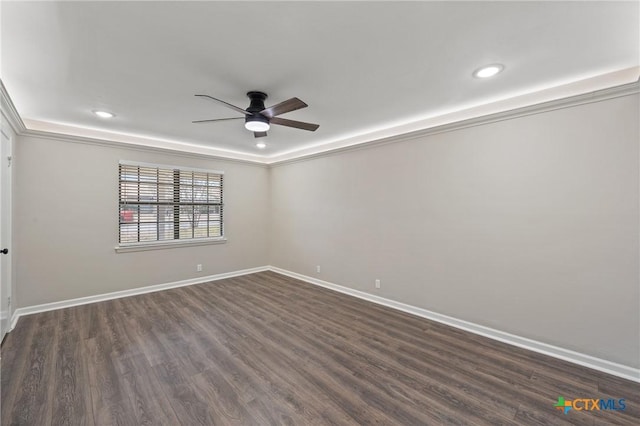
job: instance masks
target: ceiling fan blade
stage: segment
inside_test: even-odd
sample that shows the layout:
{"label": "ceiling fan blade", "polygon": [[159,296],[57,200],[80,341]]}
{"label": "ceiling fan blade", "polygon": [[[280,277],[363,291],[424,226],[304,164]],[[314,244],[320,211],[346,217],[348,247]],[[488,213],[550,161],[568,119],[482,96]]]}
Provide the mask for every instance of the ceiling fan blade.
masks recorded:
{"label": "ceiling fan blade", "polygon": [[244,117],[234,117],[232,118],[211,119],[201,120],[192,121],[192,123],[198,123],[211,122],[222,121],[231,120],[244,119]]}
{"label": "ceiling fan blade", "polygon": [[296,110],[307,107],[308,105],[299,99],[294,97],[285,101],[264,109],[260,113],[269,118],[271,118],[281,114]]}
{"label": "ceiling fan blade", "polygon": [[208,98],[212,100],[222,104],[236,111],[246,115],[252,114],[243,109],[239,107],[233,105],[226,102],[210,96],[208,95],[202,95],[196,94],[195,96]]}
{"label": "ceiling fan blade", "polygon": [[319,125],[315,124],[286,119],[281,118],[277,117],[270,118],[270,124],[276,124],[296,128],[310,131],[314,131],[318,129]]}
{"label": "ceiling fan blade", "polygon": [[267,132],[254,132],[254,137],[256,138],[265,137],[267,136]]}

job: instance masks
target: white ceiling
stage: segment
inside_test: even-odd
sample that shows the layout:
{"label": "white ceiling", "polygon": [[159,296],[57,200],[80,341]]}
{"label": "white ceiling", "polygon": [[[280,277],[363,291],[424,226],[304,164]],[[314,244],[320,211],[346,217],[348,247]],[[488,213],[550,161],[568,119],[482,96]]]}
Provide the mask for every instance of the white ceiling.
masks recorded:
{"label": "white ceiling", "polygon": [[[638,2],[179,2],[1,2],[1,78],[27,127],[58,128],[72,134],[93,129],[164,141],[180,142],[185,150],[220,152],[227,149],[229,155],[273,157],[312,146],[320,146],[364,134],[371,140],[387,129],[447,113],[640,65],[640,11]],[[257,150],[253,134],[244,129],[242,120],[192,125],[191,120],[237,116],[235,111],[192,95],[205,93],[246,109],[246,91],[259,90],[268,93],[267,106],[297,96],[310,106],[281,117],[321,124],[316,133],[273,125],[265,141],[268,149]],[[507,66],[502,74],[482,81],[470,75],[478,66],[498,62]],[[90,111],[101,108],[117,114],[112,120],[99,119]]]}

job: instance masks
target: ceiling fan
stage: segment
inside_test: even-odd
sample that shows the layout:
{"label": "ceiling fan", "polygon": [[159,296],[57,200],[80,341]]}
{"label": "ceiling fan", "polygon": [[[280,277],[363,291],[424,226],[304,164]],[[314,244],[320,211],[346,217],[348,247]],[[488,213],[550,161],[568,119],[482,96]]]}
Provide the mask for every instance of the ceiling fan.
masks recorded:
{"label": "ceiling fan", "polygon": [[308,105],[296,97],[287,100],[267,108],[265,108],[264,102],[267,98],[267,94],[259,91],[251,91],[246,94],[250,100],[250,105],[246,110],[221,100],[208,95],[202,95],[196,94],[196,96],[210,99],[228,107],[244,115],[244,117],[239,117],[215,119],[201,120],[193,121],[193,123],[202,123],[231,120],[245,118],[245,128],[253,132],[256,138],[267,136],[267,132],[270,128],[270,124],[274,124],[306,130],[310,131],[314,131],[319,128],[319,125],[315,124],[286,119],[281,118],[276,116],[289,112],[307,107]]}

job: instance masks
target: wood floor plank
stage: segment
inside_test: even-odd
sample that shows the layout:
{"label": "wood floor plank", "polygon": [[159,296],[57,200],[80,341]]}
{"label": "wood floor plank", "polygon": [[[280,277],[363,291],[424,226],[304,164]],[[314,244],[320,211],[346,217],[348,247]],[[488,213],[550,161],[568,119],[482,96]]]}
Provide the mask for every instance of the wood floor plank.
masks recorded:
{"label": "wood floor plank", "polygon": [[[277,389],[280,384],[268,380],[262,380],[261,377],[268,377],[270,367],[262,365],[258,366],[246,360],[246,354],[264,350],[264,345],[257,343],[253,338],[234,336],[224,331],[224,327],[220,328],[214,326],[201,329],[196,322],[194,326],[200,329],[195,331],[198,343],[212,361],[212,365],[218,368],[229,382],[235,389],[241,403],[246,405],[248,413],[256,419],[256,424],[288,424],[299,416],[299,412],[292,416],[283,408],[293,401],[287,396],[283,396],[283,392]],[[232,342],[242,340],[251,347],[239,349]],[[219,317],[213,324],[211,317],[207,323],[208,325],[219,324]],[[182,308],[198,310],[197,306],[189,305]],[[332,424],[341,424],[339,421]],[[319,397],[315,395],[311,397]]]}
{"label": "wood floor plank", "polygon": [[[225,335],[226,344],[234,358],[240,358],[245,365],[249,367],[254,376],[262,377],[266,383],[270,393],[277,395],[281,403],[289,404],[295,410],[297,416],[302,416],[307,423],[313,421],[314,417],[309,416],[309,413],[302,409],[303,405],[297,401],[298,395],[308,393],[305,387],[300,384],[304,379],[300,377],[292,377],[288,375],[284,377],[270,377],[269,371],[280,370],[287,371],[287,365],[294,367],[291,363],[283,364],[290,357],[285,353],[290,349],[285,346],[279,345],[271,339],[264,341],[264,335],[258,327],[253,335],[245,335],[235,338],[231,335]],[[237,310],[231,305],[227,305],[226,309],[218,310],[218,315],[224,318],[226,324],[238,323],[238,318],[242,318],[246,313]],[[332,417],[331,422],[335,424],[339,423],[336,416],[340,416],[340,407],[332,407],[328,416]],[[258,351],[262,354],[274,352],[273,356],[265,356],[257,358],[252,355]],[[257,325],[272,324],[273,320],[267,322],[257,321]],[[293,388],[298,390],[294,393],[290,393],[286,388]],[[309,398],[319,398],[319,395],[309,394]],[[222,299],[218,298],[217,303],[219,307]],[[264,344],[258,343],[258,339],[263,339]],[[322,418],[324,414],[324,412],[316,415]],[[226,302],[222,301],[222,306]]]}
{"label": "wood floor plank", "polygon": [[[277,327],[270,327],[271,330],[267,329],[263,330],[269,341],[275,342],[282,347],[292,348],[296,347],[296,341],[304,340],[305,336],[296,333],[296,330],[302,329],[306,326],[298,323],[295,328],[288,329],[286,334],[279,336],[275,334],[278,330],[287,327],[284,324]],[[332,351],[336,348],[335,341],[333,345],[318,347],[316,352],[324,352],[329,351],[333,353],[331,355],[334,359],[346,354],[346,360],[341,358],[340,363],[344,365],[354,357],[353,346],[346,350],[342,347],[342,353]],[[371,359],[360,352],[358,361],[355,365],[350,365],[350,372],[352,376],[356,376],[360,375],[365,383],[369,375],[367,374],[362,375],[358,370],[361,365],[369,365],[378,363],[378,360]],[[374,383],[374,391],[378,397],[384,398],[388,397],[379,385],[376,387]],[[401,418],[396,421],[410,421],[411,423],[425,421],[415,418],[411,419]],[[506,419],[493,418],[491,423],[507,423]],[[408,399],[407,394],[416,394],[415,389],[405,389],[405,398]],[[402,387],[402,384],[397,383],[393,390],[396,394]],[[441,406],[433,408],[440,413],[444,412],[446,407]],[[254,313],[262,308],[258,305],[254,305],[251,312]],[[452,422],[452,418],[445,418],[441,417],[435,420]],[[252,296],[249,294],[243,294],[243,301],[246,301]],[[308,358],[312,357],[312,355],[299,352],[297,354]],[[296,335],[294,340],[287,340],[287,335]],[[412,401],[413,405],[420,404],[420,398]],[[447,401],[452,401],[451,395],[447,395]],[[317,338],[321,336],[316,336],[316,341],[310,344],[317,344]],[[259,323],[254,325],[257,328],[261,327]],[[252,321],[251,317],[244,320],[247,321]],[[313,325],[313,322],[309,322],[307,326]],[[476,409],[482,409],[479,405]],[[402,410],[396,410],[398,413]],[[488,417],[491,414],[486,413]],[[355,338],[358,336],[351,336]]]}
{"label": "wood floor plank", "polygon": [[87,359],[84,355],[80,340],[79,328],[73,328],[68,321],[59,334],[56,356],[54,378],[55,398],[53,398],[53,414],[50,422],[55,425],[94,425],[90,385],[88,372]]}
{"label": "wood floor plank", "polygon": [[32,337],[37,328],[38,322],[36,316],[30,316],[19,322],[9,336],[7,336],[1,347],[2,355],[0,367],[2,370],[0,373],[0,408],[5,407],[1,411],[1,420],[3,425],[10,424],[15,419],[12,414],[16,396],[20,390],[20,386],[14,386],[15,383],[20,383],[19,375],[25,370],[31,345]]}
{"label": "wood floor plank", "polygon": [[[343,336],[343,344],[351,347],[342,351],[346,356],[359,358],[364,369],[372,366],[379,369],[383,369],[392,368],[396,370],[396,379],[400,378],[399,372],[404,370],[403,366],[395,362],[395,354],[391,355],[379,356],[374,358],[370,356],[376,353],[376,349],[368,344],[369,340],[376,337],[368,336],[368,340],[363,340],[358,334]],[[470,401],[468,400],[464,402],[469,405],[470,412],[484,412],[490,419],[493,424],[501,422],[505,423],[516,414],[517,406],[511,406],[502,410],[503,418],[491,418],[492,414],[487,408],[488,404],[486,400],[480,400]],[[336,347],[335,342],[336,334],[331,332],[324,336],[316,336],[315,339],[326,340],[329,344],[329,350]],[[443,399],[449,403],[465,397],[463,393],[455,391],[444,396]],[[301,323],[295,324],[295,328],[288,331],[291,335],[297,329],[302,329],[314,325],[318,319],[310,320],[306,325]],[[491,411],[499,411],[497,408],[506,406],[502,401],[495,399],[491,399]],[[402,376],[405,384],[409,383],[413,385],[417,382],[410,376],[416,372],[410,372]],[[358,341],[357,345],[366,349],[366,354],[354,352],[357,346],[350,345],[350,341]],[[388,386],[393,392],[400,393],[402,389],[401,385],[397,383],[393,386]],[[418,370],[424,379],[433,386],[435,384],[428,376],[424,374],[424,369]],[[437,367],[432,370],[432,374],[437,374],[445,381],[451,379],[438,373]],[[413,394],[415,389],[405,390],[404,397],[409,399],[407,392]],[[482,392],[482,387],[476,387],[473,392]],[[294,346],[295,342],[287,341],[285,345]],[[274,327],[274,333],[279,329],[284,327]],[[450,384],[446,388],[454,389]],[[261,309],[257,305],[253,309]],[[268,335],[273,340],[274,336]],[[443,422],[446,419],[438,419]],[[460,388],[466,390],[462,385]],[[250,297],[245,294],[245,298]]]}
{"label": "wood floor plank", "polygon": [[[0,401],[2,425],[304,425],[416,424],[513,425],[640,425],[640,384],[511,346],[441,324],[305,283],[273,272],[262,272],[223,280],[22,317],[2,346]],[[553,407],[559,396],[567,398],[625,398],[628,407],[623,411],[560,411]]]}
{"label": "wood floor plank", "polygon": [[[324,419],[326,424],[341,424],[359,416],[364,408],[368,408],[367,415],[371,418],[384,419],[388,423],[392,423],[391,419],[374,407],[368,406],[355,392],[340,392],[340,398],[332,398],[336,391],[349,390],[348,385],[334,381],[329,386],[327,382],[332,378],[326,376],[322,377],[317,374],[323,370],[314,369],[306,362],[309,358],[308,354],[298,346],[277,336],[267,333],[267,327],[276,330],[283,325],[281,317],[276,316],[276,320],[265,322],[255,319],[260,317],[259,312],[254,319],[252,314],[257,313],[257,309],[253,308],[243,321],[252,322],[257,330],[261,330],[256,336],[267,337],[265,345],[261,345],[260,352],[274,351],[275,355],[271,358],[282,361],[285,366],[269,365],[267,370],[280,369],[287,369],[286,365],[296,373],[293,377],[290,373],[284,377],[284,386],[297,388],[296,394],[300,394],[306,397],[317,399],[323,395],[327,396],[322,403],[317,405],[323,408],[318,415],[318,419]],[[237,351],[241,354],[252,353],[256,351],[244,350]],[[314,389],[319,388],[320,392],[308,393],[309,388]],[[247,301],[247,294],[242,293],[243,304]],[[241,317],[244,312],[234,312],[234,316]],[[350,371],[346,371],[345,376],[353,379]],[[256,340],[251,338],[244,338],[245,343]],[[311,422],[314,420],[306,417],[305,422]],[[256,364],[262,360],[254,360]]]}
{"label": "wood floor plank", "polygon": [[171,407],[181,424],[188,425],[214,425],[214,420],[211,412],[209,409],[209,401],[200,395],[191,381],[192,376],[188,376],[183,373],[184,367],[179,359],[169,362],[158,364],[152,367],[154,373],[159,379],[162,384],[162,388],[166,390],[167,399]]}
{"label": "wood floor plank", "polygon": [[156,376],[144,355],[136,355],[127,358],[121,361],[125,366],[121,368],[127,372],[121,375],[121,382],[123,383],[122,392],[129,398],[135,417],[135,423],[138,425],[165,425],[169,426],[181,424],[171,406],[168,398],[162,385]]}
{"label": "wood floor plank", "polygon": [[208,408],[212,415],[213,424],[220,425],[239,425],[256,424],[256,420],[252,417],[246,408],[242,403],[237,391],[217,368],[214,367],[192,377],[191,382],[194,388],[209,404]]}
{"label": "wood floor plank", "polygon": [[54,349],[56,345],[57,333],[57,323],[56,312],[47,312],[42,314],[36,319],[37,323],[32,339],[27,343],[29,350],[25,355],[26,359],[22,369],[16,376],[19,386],[13,405],[2,409],[11,411],[11,423],[26,425],[42,425],[49,424],[52,414],[52,407],[50,403],[52,394],[54,370]]}
{"label": "wood floor plank", "polygon": [[99,333],[97,336],[83,341],[83,350],[88,360],[88,367],[94,424],[99,425],[135,425],[134,411],[127,395],[123,393],[123,385],[122,376],[117,372],[114,361],[114,353],[111,343],[108,338],[108,333]]}

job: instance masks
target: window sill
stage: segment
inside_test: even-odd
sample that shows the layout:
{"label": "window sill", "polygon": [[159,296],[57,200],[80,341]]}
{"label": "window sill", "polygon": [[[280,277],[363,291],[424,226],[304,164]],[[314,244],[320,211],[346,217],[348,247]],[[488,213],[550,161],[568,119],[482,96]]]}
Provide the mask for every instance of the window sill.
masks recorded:
{"label": "window sill", "polygon": [[227,240],[224,236],[219,238],[207,238],[188,240],[184,240],[160,242],[138,243],[134,243],[116,246],[115,249],[116,253],[120,253],[153,250],[174,248],[183,247],[198,246],[216,244],[223,244],[227,242]]}

